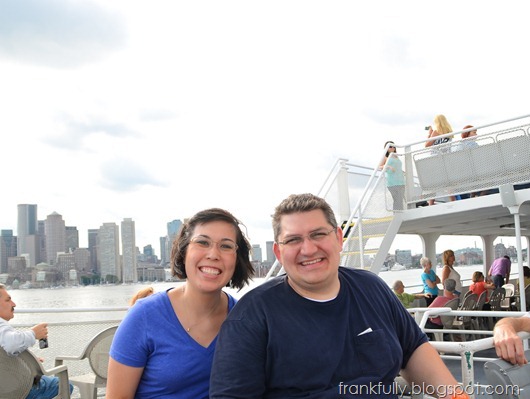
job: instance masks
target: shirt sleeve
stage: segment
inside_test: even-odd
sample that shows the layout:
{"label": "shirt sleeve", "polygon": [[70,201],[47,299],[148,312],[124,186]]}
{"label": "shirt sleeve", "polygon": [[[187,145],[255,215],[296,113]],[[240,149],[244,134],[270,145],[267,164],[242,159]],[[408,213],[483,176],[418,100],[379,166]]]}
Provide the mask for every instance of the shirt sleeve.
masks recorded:
{"label": "shirt sleeve", "polygon": [[35,344],[36,338],[33,330],[29,329],[25,331],[20,331],[16,329],[10,325],[5,321],[0,319],[0,345],[6,352],[8,354],[12,356],[17,356],[28,348]]}

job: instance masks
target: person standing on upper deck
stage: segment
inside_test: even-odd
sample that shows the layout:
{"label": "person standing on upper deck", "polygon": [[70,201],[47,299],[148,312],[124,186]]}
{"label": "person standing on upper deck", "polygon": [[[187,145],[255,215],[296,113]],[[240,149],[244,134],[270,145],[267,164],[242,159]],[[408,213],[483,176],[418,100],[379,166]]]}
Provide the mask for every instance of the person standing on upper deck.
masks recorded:
{"label": "person standing on upper deck", "polygon": [[[433,123],[434,127],[430,126],[429,127],[428,139],[432,139],[425,143],[425,147],[435,146],[447,143],[452,141],[453,136],[444,137],[440,138],[435,138],[449,133],[453,131],[452,127],[449,123],[444,115],[440,114],[435,116]],[[429,205],[434,205],[434,199],[428,200]],[[451,202],[456,200],[455,196],[449,196]],[[451,149],[443,149],[439,152],[447,152]]]}
{"label": "person standing on upper deck", "polygon": [[510,273],[511,269],[511,261],[509,256],[506,255],[502,257],[495,259],[492,264],[488,272],[488,275],[491,276],[496,288],[501,288],[504,284],[509,282]]}
{"label": "person standing on upper deck", "polygon": [[384,146],[387,150],[385,157],[379,168],[382,169],[386,166],[385,170],[387,187],[393,198],[393,210],[403,210],[404,208],[405,183],[404,174],[402,168],[402,163],[396,153],[396,147],[392,141],[387,141]]}

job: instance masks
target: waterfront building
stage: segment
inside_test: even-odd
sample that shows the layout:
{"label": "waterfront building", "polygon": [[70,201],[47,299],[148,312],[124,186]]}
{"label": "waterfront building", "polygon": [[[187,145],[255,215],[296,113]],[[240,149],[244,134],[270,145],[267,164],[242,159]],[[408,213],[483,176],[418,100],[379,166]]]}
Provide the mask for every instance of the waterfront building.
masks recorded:
{"label": "waterfront building", "polygon": [[71,252],[76,249],[79,248],[79,234],[78,230],[76,226],[66,226],[65,229],[65,247],[67,252]]}
{"label": "waterfront building", "polygon": [[79,271],[87,273],[91,272],[92,268],[91,263],[91,254],[89,249],[85,248],[76,248],[73,252],[75,259],[75,269]]}
{"label": "waterfront building", "polygon": [[61,215],[56,212],[54,212],[47,216],[45,221],[46,263],[52,266],[56,264],[57,258],[57,254],[66,252],[66,234],[65,223]]}
{"label": "waterfront building", "polygon": [[88,249],[90,253],[90,270],[93,274],[99,271],[98,267],[97,254],[97,236],[99,232],[99,229],[88,229]]}
{"label": "waterfront building", "polygon": [[8,271],[8,258],[13,257],[17,255],[17,237],[13,235],[13,230],[1,230],[0,235],[0,274],[7,273]]}
{"label": "waterfront building", "polygon": [[98,268],[100,272],[102,280],[109,282],[109,278],[114,279],[118,279],[122,276],[119,249],[119,228],[115,223],[112,222],[108,223],[103,223],[99,230],[97,237],[97,250]]}
{"label": "waterfront building", "polygon": [[253,244],[252,247],[252,251],[251,253],[253,262],[254,261],[256,261],[260,263],[262,262],[262,252],[261,248],[259,244]]}
{"label": "waterfront building", "polygon": [[29,263],[25,267],[34,267],[40,260],[40,244],[38,232],[37,205],[35,204],[18,204],[17,207],[18,211],[17,224],[17,254],[19,255],[28,254]]}
{"label": "waterfront building", "polygon": [[122,259],[122,273],[121,280],[125,283],[134,283],[138,282],[137,267],[137,253],[135,238],[135,222],[130,218],[124,218],[121,224]]}
{"label": "waterfront building", "polygon": [[273,246],[274,242],[272,241],[266,241],[266,251],[267,259],[266,257],[268,263],[272,264],[276,261],[276,257],[273,250]]}

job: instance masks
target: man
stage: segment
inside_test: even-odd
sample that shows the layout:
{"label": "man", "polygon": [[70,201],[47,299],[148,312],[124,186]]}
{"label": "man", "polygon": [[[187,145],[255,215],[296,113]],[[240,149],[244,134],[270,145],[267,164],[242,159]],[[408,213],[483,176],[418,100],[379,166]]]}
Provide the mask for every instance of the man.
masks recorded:
{"label": "man", "polygon": [[530,332],[530,313],[527,313],[519,318],[509,317],[500,319],[496,324],[493,331],[494,335],[493,336],[496,352],[498,356],[514,364],[522,365],[527,363],[527,360],[524,355],[524,349],[522,340],[516,333],[523,331]]}
{"label": "man", "polygon": [[509,278],[511,269],[511,261],[509,256],[506,255],[502,257],[495,259],[490,268],[487,274],[492,277],[492,280],[496,288],[502,287],[505,283],[509,282]]}
{"label": "man", "polygon": [[415,299],[427,298],[431,298],[431,294],[425,293],[421,293],[411,294],[404,292],[405,286],[401,280],[396,280],[393,285],[393,290],[399,300],[405,308],[410,308],[412,304]]}
{"label": "man", "polygon": [[[0,284],[0,345],[9,355],[16,356],[35,344],[36,340],[47,338],[48,334],[47,323],[42,323],[38,324],[26,331],[18,331],[7,322],[14,317],[14,310],[16,306],[3,284]],[[57,396],[59,391],[59,381],[58,377],[42,376],[39,381],[36,381],[28,394],[27,399],[51,399]],[[73,388],[71,384],[70,388],[71,392]]]}
{"label": "man", "polygon": [[273,216],[274,252],[287,274],[279,276],[253,289],[240,299],[223,324],[218,338],[211,375],[210,398],[296,398],[317,399],[363,396],[397,398],[394,380],[398,374],[417,385],[427,384],[442,391],[441,398],[451,396],[457,383],[423,333],[386,284],[377,276],[369,271],[339,267],[343,238],[331,208],[324,200],[311,194],[290,195],[277,207]]}

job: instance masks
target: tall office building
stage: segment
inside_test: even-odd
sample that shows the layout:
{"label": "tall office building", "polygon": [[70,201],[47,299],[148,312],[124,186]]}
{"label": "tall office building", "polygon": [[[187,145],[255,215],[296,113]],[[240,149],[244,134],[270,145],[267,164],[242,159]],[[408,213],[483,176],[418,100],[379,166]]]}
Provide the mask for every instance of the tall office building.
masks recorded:
{"label": "tall office building", "polygon": [[170,262],[170,258],[171,250],[173,243],[178,234],[179,233],[183,223],[180,219],[177,219],[167,223],[167,236],[164,245],[163,252],[164,258],[166,262]]}
{"label": "tall office building", "polygon": [[1,230],[0,235],[0,273],[8,273],[8,258],[13,257],[17,255],[17,237],[13,236],[13,230]]}
{"label": "tall office building", "polygon": [[76,249],[79,248],[79,234],[78,230],[76,226],[66,226],[65,229],[66,251],[68,252],[72,252]]}
{"label": "tall office building", "polygon": [[252,256],[252,260],[262,262],[262,252],[261,248],[259,244],[253,244],[252,247],[252,253],[251,251]]}
{"label": "tall office building", "polygon": [[102,280],[107,281],[108,276],[115,276],[115,278],[120,279],[122,275],[119,248],[119,227],[113,222],[111,223],[103,223],[99,230],[97,237],[97,251],[98,267]]}
{"label": "tall office building", "polygon": [[100,270],[98,268],[97,253],[97,237],[100,229],[88,229],[88,249],[90,253],[90,270],[92,273],[96,273]]}
{"label": "tall office building", "polygon": [[54,211],[52,214],[48,215],[45,221],[46,250],[46,255],[47,257],[45,261],[50,265],[55,265],[57,261],[57,253],[66,253],[66,232],[65,223],[61,215]]}
{"label": "tall office building", "polygon": [[273,246],[274,242],[272,241],[266,241],[266,247],[267,261],[271,263],[272,264],[275,262],[276,258],[276,257],[273,250]]}
{"label": "tall office building", "polygon": [[133,282],[134,283],[138,282],[137,267],[137,259],[135,237],[135,222],[130,218],[124,218],[121,224],[122,261],[122,282],[127,283]]}
{"label": "tall office building", "polygon": [[28,255],[29,263],[25,267],[33,267],[40,262],[40,245],[38,231],[37,206],[36,204],[17,204],[18,211],[17,228],[17,252],[19,256]]}

